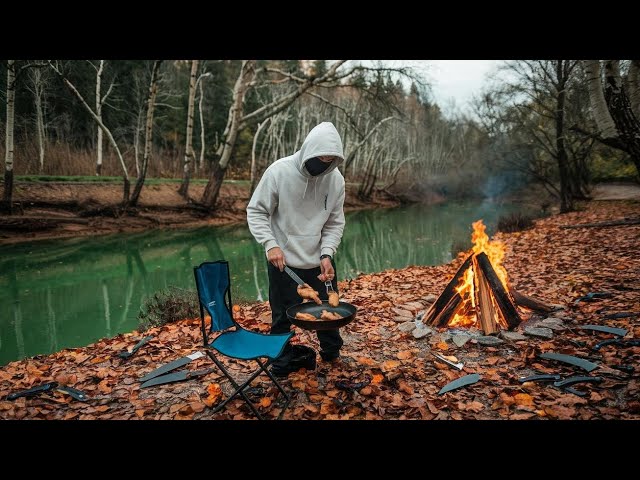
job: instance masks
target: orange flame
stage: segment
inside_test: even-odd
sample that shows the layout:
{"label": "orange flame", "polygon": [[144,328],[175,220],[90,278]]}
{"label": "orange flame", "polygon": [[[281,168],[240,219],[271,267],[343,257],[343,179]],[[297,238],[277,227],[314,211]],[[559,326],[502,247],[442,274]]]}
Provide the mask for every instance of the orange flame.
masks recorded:
{"label": "orange flame", "polygon": [[504,288],[508,290],[508,277],[506,269],[501,265],[505,255],[505,247],[503,243],[497,240],[491,241],[485,231],[486,228],[481,219],[472,223],[473,229],[471,240],[473,244],[473,253],[476,254],[483,252],[487,255]]}
{"label": "orange flame", "polygon": [[[502,261],[505,255],[505,248],[503,243],[497,240],[491,241],[486,233],[486,227],[481,219],[472,223],[473,231],[471,238],[473,245],[473,254],[478,254],[483,252],[487,255],[503,286],[507,289],[508,278],[506,270],[502,265]],[[450,321],[448,326],[471,326],[476,324],[475,304],[475,285],[473,268],[469,267],[464,273],[456,290],[462,299],[462,303]]]}

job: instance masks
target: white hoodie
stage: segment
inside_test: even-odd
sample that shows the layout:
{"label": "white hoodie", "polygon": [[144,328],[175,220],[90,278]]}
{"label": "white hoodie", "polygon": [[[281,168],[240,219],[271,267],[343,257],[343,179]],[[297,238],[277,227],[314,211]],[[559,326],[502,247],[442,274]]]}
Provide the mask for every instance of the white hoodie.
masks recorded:
{"label": "white hoodie", "polygon": [[[279,159],[267,168],[255,190],[247,207],[247,219],[250,231],[255,238],[267,251],[278,246],[283,250],[286,265],[307,269],[319,266],[321,254],[334,255],[341,240],[345,223],[343,208],[345,193],[345,180],[337,168],[344,160],[342,141],[338,132],[332,122],[322,122],[310,131],[299,151],[290,156]],[[338,156],[324,172],[316,176],[311,176],[304,166],[307,160],[317,156]]]}

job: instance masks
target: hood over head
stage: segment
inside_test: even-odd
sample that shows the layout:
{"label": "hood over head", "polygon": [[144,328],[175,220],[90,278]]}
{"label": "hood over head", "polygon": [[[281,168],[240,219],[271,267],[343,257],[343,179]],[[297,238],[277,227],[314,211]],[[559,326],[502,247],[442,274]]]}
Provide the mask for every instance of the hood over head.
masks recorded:
{"label": "hood over head", "polygon": [[326,175],[338,167],[344,160],[343,146],[341,138],[335,126],[330,122],[322,122],[312,129],[304,140],[303,144],[298,153],[297,160],[298,170],[306,177],[312,176],[305,167],[305,163],[310,159],[321,156],[332,156],[337,157],[328,167],[325,171],[318,175]]}

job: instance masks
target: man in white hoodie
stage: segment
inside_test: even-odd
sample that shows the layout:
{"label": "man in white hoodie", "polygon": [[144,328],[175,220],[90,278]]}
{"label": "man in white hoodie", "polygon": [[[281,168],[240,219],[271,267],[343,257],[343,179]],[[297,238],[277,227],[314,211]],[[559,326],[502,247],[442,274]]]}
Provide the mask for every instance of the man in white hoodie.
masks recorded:
{"label": "man in white hoodie", "polygon": [[[302,301],[297,292],[297,284],[284,271],[284,265],[288,266],[315,290],[319,292],[321,299],[328,299],[324,281],[331,280],[334,291],[338,291],[333,257],[341,241],[345,223],[343,208],[345,196],[345,181],[337,167],[344,161],[343,147],[339,133],[331,122],[322,122],[310,131],[299,150],[292,155],[279,159],[266,169],[247,206],[247,220],[252,235],[265,249],[268,262],[269,290],[269,300],[272,313],[271,334],[289,332],[291,325],[286,314],[286,309]],[[343,342],[338,329],[317,331],[321,349],[320,354],[323,360],[332,361],[338,358]],[[273,364],[273,373],[287,375],[288,349]]]}

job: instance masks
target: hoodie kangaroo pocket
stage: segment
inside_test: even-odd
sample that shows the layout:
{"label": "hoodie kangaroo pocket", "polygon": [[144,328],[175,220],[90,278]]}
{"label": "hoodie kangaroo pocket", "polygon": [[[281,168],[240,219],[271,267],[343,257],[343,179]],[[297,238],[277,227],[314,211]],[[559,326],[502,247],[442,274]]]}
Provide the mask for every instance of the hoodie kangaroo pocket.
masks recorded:
{"label": "hoodie kangaroo pocket", "polygon": [[312,268],[319,265],[321,234],[315,235],[289,235],[285,247],[283,248],[285,255],[285,261],[293,267],[304,268]]}

